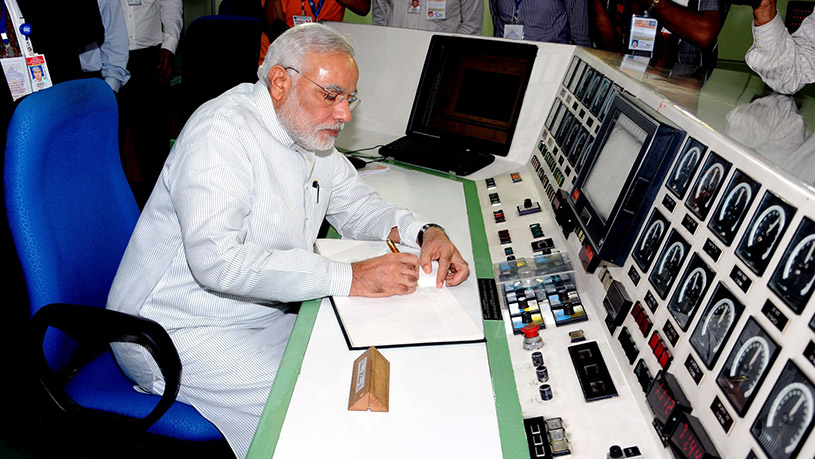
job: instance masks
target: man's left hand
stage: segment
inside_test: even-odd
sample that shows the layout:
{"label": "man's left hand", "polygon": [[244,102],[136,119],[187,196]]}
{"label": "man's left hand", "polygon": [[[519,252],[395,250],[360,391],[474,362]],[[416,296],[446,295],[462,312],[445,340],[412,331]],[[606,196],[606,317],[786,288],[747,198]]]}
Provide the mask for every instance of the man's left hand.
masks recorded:
{"label": "man's left hand", "polygon": [[438,288],[444,287],[445,283],[449,286],[455,286],[466,280],[470,272],[468,265],[459,252],[449,239],[442,229],[435,227],[431,227],[424,233],[419,261],[421,267],[425,273],[429,274],[432,270],[431,261],[438,260],[439,264],[436,283]]}

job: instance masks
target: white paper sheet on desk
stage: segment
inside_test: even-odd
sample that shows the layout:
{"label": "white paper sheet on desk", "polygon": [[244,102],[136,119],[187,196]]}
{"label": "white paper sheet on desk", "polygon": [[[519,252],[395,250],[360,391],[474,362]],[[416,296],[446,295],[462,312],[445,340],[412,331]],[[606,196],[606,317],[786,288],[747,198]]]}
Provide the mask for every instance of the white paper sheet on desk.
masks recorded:
{"label": "white paper sheet on desk", "polygon": [[[436,288],[435,282],[438,266],[436,262],[430,275],[420,270],[419,285],[415,293],[382,298],[338,297],[331,298],[338,317],[351,348],[358,349],[374,346],[380,347],[480,341],[484,338],[483,332],[474,322],[448,287]],[[354,262],[382,255],[389,251],[383,241],[364,241],[321,239],[316,244],[317,251],[324,256],[339,261]],[[406,251],[410,252],[408,248],[400,247]]]}

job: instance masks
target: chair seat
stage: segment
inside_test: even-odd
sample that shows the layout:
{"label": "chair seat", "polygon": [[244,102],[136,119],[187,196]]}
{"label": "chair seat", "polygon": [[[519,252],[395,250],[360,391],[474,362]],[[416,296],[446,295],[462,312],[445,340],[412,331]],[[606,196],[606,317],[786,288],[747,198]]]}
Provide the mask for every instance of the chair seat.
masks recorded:
{"label": "chair seat", "polygon": [[[135,391],[133,383],[123,376],[110,352],[105,352],[83,367],[70,381],[66,386],[66,390],[75,401],[84,407],[136,417],[143,417],[150,413],[159,400],[159,396],[143,394]],[[150,433],[184,440],[197,441],[221,440],[223,437],[216,427],[199,414],[192,406],[176,401],[162,417],[146,431]]]}

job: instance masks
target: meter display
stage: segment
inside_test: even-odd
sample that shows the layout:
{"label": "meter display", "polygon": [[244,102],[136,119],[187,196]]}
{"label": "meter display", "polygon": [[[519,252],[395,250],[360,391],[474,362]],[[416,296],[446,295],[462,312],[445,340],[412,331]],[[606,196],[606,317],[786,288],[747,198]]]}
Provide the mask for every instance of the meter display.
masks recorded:
{"label": "meter display", "polygon": [[690,246],[679,234],[676,230],[672,230],[670,235],[649,276],[649,281],[661,299],[665,299],[678,276],[682,265],[690,250]]}
{"label": "meter display", "polygon": [[750,430],[753,436],[771,459],[784,459],[796,457],[812,428],[813,413],[815,412],[815,388],[792,361],[788,361],[783,369],[779,378],[759,413]]}
{"label": "meter display", "polygon": [[700,318],[690,338],[690,342],[700,358],[708,369],[712,369],[718,359],[744,308],[742,304],[723,284],[719,283]]}
{"label": "meter display", "polygon": [[732,164],[725,160],[718,155],[711,152],[707,159],[688,196],[685,203],[687,208],[695,215],[702,220],[705,220],[714,202],[718,192],[723,184]]}
{"label": "meter display", "polygon": [[726,397],[735,409],[739,416],[744,416],[760,387],[779,350],[777,345],[751,316],[747,322],[716,380]]}
{"label": "meter display", "polygon": [[698,167],[701,163],[702,157],[707,147],[696,140],[689,137],[671,173],[666,182],[667,188],[680,199],[683,199],[688,188]]}
{"label": "meter display", "polygon": [[760,189],[760,184],[742,172],[737,169],[732,177],[724,194],[710,220],[708,226],[715,236],[727,246],[731,245],[741,225],[746,218],[749,209]]}
{"label": "meter display", "polygon": [[736,255],[756,274],[760,276],[764,273],[777,246],[796,212],[795,208],[786,203],[770,192],[766,192],[761,201],[753,217],[736,250]]}
{"label": "meter display", "polygon": [[712,284],[715,274],[702,260],[698,254],[694,254],[689,263],[682,278],[674,292],[668,305],[668,309],[682,330],[687,331],[691,321],[710,285]]}
{"label": "meter display", "polygon": [[670,226],[666,218],[655,208],[644,229],[639,239],[632,250],[632,257],[638,266],[643,272],[647,272],[651,265],[660,245],[667,234]]}
{"label": "meter display", "polygon": [[815,281],[815,223],[808,218],[804,218],[796,231],[779,264],[776,268],[769,282],[770,289],[797,314],[801,313],[811,297]]}

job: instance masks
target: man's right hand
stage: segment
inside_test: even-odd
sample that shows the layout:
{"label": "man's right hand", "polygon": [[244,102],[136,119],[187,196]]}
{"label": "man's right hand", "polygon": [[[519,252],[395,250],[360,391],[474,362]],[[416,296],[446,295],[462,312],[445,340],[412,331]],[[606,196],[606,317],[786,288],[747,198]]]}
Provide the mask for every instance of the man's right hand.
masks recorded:
{"label": "man's right hand", "polygon": [[754,9],[754,17],[756,26],[760,26],[770,22],[777,13],[776,2],[775,0],[762,0],[759,5],[759,6]]}
{"label": "man's right hand", "polygon": [[419,261],[417,255],[406,253],[392,253],[352,264],[353,279],[349,296],[384,297],[395,295],[412,293],[416,290],[419,276]]}

